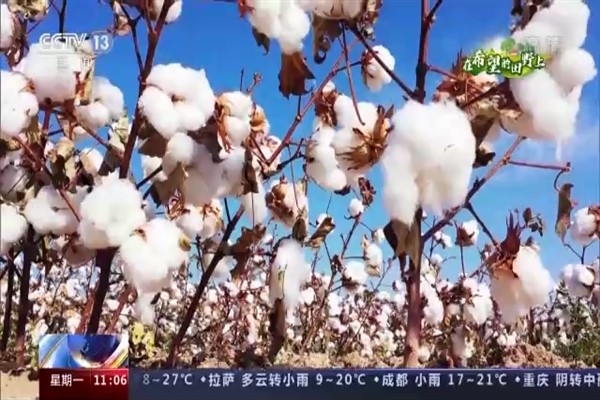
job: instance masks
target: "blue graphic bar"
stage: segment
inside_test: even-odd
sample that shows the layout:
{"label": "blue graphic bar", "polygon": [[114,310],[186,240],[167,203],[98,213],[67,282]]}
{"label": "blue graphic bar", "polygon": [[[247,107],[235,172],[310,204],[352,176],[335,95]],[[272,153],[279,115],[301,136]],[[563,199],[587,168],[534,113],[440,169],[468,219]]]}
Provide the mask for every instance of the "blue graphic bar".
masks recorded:
{"label": "blue graphic bar", "polygon": [[40,369],[52,368],[67,369],[115,369],[128,367],[129,351],[129,344],[128,335],[89,335],[67,334],[49,334],[42,337],[38,346],[38,365]]}
{"label": "blue graphic bar", "polygon": [[460,396],[461,400],[481,400],[484,395],[486,400],[499,399],[506,400],[508,396],[529,396],[534,395],[536,399],[551,395],[561,399],[567,396],[577,396],[577,400],[600,400],[600,369],[484,369],[403,370],[385,369],[351,370],[269,370],[235,371],[224,369],[210,369],[152,370],[130,369],[130,399],[157,400],[171,399],[186,400],[197,400],[201,394],[202,400],[229,400],[239,398],[246,400],[306,400],[307,396],[312,400],[360,400],[371,398],[396,400],[400,399],[439,400],[439,396],[452,394]]}

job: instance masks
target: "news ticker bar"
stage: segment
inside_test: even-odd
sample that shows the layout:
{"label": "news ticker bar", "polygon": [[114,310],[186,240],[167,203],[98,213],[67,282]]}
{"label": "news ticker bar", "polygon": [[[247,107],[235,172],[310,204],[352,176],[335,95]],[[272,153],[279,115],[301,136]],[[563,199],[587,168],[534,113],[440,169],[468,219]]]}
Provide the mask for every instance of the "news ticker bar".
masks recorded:
{"label": "news ticker bar", "polygon": [[363,399],[367,396],[394,399],[399,395],[423,399],[438,399],[441,394],[455,393],[465,400],[474,399],[481,400],[481,396],[486,396],[486,400],[511,396],[533,396],[537,398],[545,395],[576,396],[578,400],[600,399],[600,369],[577,370],[551,369],[537,370],[497,369],[475,370],[446,369],[442,370],[403,370],[385,369],[363,370],[263,370],[239,371],[224,369],[200,369],[160,370],[122,369],[96,370],[42,369],[40,373],[40,400],[102,399],[121,400],[130,399],[155,400],[175,399],[182,400],[197,400],[200,392],[204,400],[229,400],[233,398],[243,398],[247,400],[297,400],[305,400],[307,395],[317,400],[343,397],[347,400]]}
{"label": "news ticker bar", "polygon": [[119,369],[52,369],[39,369],[39,378],[40,400],[80,400],[84,399],[89,400],[125,400],[129,399],[129,370],[125,368]]}

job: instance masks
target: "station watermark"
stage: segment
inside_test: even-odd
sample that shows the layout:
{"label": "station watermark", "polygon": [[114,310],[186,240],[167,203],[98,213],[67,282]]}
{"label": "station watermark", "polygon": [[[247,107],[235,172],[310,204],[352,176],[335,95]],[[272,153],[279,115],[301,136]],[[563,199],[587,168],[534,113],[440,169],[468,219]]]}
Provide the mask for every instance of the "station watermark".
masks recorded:
{"label": "station watermark", "polygon": [[57,50],[78,49],[85,49],[93,52],[94,55],[106,53],[112,49],[114,40],[112,34],[105,32],[93,32],[91,33],[45,33],[40,36],[39,41],[40,46],[44,49],[55,51]]}
{"label": "station watermark", "polygon": [[500,75],[507,78],[517,78],[526,76],[545,67],[555,49],[559,48],[560,44],[560,37],[548,37],[544,38],[527,38],[522,42],[518,42],[511,38],[504,39],[501,43],[499,49],[479,49],[465,59],[463,63],[463,70],[473,75],[477,75],[481,73],[486,73],[490,75]]}

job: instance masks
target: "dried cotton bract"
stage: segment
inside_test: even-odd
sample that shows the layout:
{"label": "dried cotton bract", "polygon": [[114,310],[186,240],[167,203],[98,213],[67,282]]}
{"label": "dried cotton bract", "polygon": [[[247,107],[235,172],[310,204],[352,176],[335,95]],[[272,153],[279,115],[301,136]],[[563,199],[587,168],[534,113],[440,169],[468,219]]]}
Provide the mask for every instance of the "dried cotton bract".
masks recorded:
{"label": "dried cotton bract", "polygon": [[306,182],[302,181],[295,183],[288,182],[286,178],[282,177],[279,182],[275,181],[266,196],[266,203],[274,219],[289,227],[293,226],[299,216],[304,212],[306,216],[308,212],[308,199],[305,192],[306,188]]}
{"label": "dried cotton bract", "polygon": [[388,213],[392,219],[397,219],[407,224],[412,223],[414,213],[419,204],[430,208],[437,213],[441,213],[444,207],[452,207],[460,205],[466,197],[475,154],[475,141],[468,118],[455,104],[446,102],[423,105],[414,101],[410,101],[392,117],[393,128],[388,138],[388,145],[381,159],[384,175],[383,200]]}

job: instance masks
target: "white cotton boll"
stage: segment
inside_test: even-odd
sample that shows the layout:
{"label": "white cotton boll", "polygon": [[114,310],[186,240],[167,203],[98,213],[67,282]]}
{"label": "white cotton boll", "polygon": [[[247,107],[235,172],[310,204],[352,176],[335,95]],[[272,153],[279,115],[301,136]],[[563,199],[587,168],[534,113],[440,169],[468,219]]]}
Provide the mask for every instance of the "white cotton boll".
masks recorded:
{"label": "white cotton boll", "polygon": [[246,194],[241,196],[241,202],[244,208],[244,213],[254,226],[262,223],[265,219],[268,213],[268,210],[266,202],[264,186],[260,181],[258,185],[259,191],[260,192],[256,193],[250,192]]}
{"label": "white cotton boll", "polygon": [[94,77],[92,92],[94,99],[102,103],[109,111],[110,119],[116,120],[122,116],[124,109],[124,96],[121,90],[110,82],[110,80],[104,77],[96,76],[98,77]]}
{"label": "white cotton boll", "polygon": [[51,242],[50,247],[62,256],[67,263],[73,267],[79,267],[90,262],[96,256],[96,251],[87,248],[82,244],[80,239],[76,238],[68,239],[64,236],[61,236]]}
{"label": "white cotton boll", "polygon": [[190,102],[184,101],[179,101],[174,104],[175,110],[177,114],[180,124],[179,129],[183,131],[195,131],[201,128],[205,125],[207,118],[196,105]]}
{"label": "white cotton boll", "polygon": [[12,246],[25,236],[28,225],[26,218],[22,214],[18,212],[17,208],[4,202],[0,207],[1,234],[0,237],[0,255],[3,256],[7,255]]}
{"label": "white cotton boll", "polygon": [[0,6],[0,49],[3,50],[9,49],[12,45],[14,40],[15,16],[11,13],[6,3],[2,3]]}
{"label": "white cotton boll", "polygon": [[66,191],[62,193],[68,200],[71,205],[71,207],[65,200],[58,191],[51,186],[44,186],[39,191],[34,198],[27,203],[24,210],[24,215],[31,224],[37,233],[42,234],[53,233],[58,235],[74,233],[77,229],[79,223],[77,216],[82,199],[87,195],[87,188],[78,187],[76,195]]}
{"label": "white cotton boll", "polygon": [[144,90],[138,102],[142,114],[157,132],[166,139],[169,139],[176,134],[180,124],[176,110],[169,96],[164,92],[153,86],[147,86]]}
{"label": "white cotton boll", "polygon": [[283,2],[266,0],[248,0],[246,3],[251,10],[248,14],[249,21],[253,27],[270,38],[276,38],[279,36],[281,29],[281,23],[279,17],[282,8]]}
{"label": "white cotton boll", "polygon": [[350,283],[356,285],[364,285],[367,281],[369,277],[366,271],[364,262],[356,260],[349,260],[344,263],[342,274],[342,279],[346,280]]}
{"label": "white cotton boll", "polygon": [[287,1],[281,3],[281,9],[279,17],[281,26],[281,29],[277,38],[280,45],[281,49],[284,54],[292,54],[301,51],[303,47],[303,40],[308,34],[310,30],[311,24],[309,17],[298,5],[295,1]]}
{"label": "white cotton boll", "polygon": [[[228,256],[222,258],[217,264],[211,276],[212,278],[221,279],[226,279],[230,277],[230,271],[235,265],[235,261],[232,257]],[[214,257],[215,253],[213,252],[204,252],[202,255],[202,259],[201,266],[204,272],[208,269]]]}
{"label": "white cotton boll", "polygon": [[201,232],[204,227],[204,217],[198,209],[198,208],[193,205],[189,204],[185,206],[183,211],[179,217],[175,221],[177,225],[189,238],[193,239]]}
{"label": "white cotton boll", "polygon": [[[390,83],[392,79],[390,75],[386,72],[379,62],[373,57],[371,57],[367,65],[363,66],[366,77],[366,84],[369,89],[374,92],[380,91],[383,86]],[[393,71],[395,64],[395,59],[388,49],[381,45],[373,46],[373,49],[381,60],[389,69]],[[362,57],[370,57],[369,53],[367,53]]]}
{"label": "white cotton boll", "polygon": [[567,264],[561,272],[561,278],[567,287],[570,294],[577,297],[587,297],[590,295],[596,281],[596,276],[592,267],[580,264]]}
{"label": "white cotton boll", "polygon": [[571,237],[578,243],[585,246],[598,238],[597,234],[599,221],[597,221],[595,216],[589,212],[589,208],[585,207],[575,212],[573,222],[570,228],[571,232]]}
{"label": "white cotton boll", "polygon": [[474,352],[474,346],[472,341],[468,337],[465,329],[461,327],[455,329],[451,336],[452,348],[454,355],[464,363],[473,356]]}
{"label": "white cotton boll", "polygon": [[122,262],[123,275],[140,291],[147,293],[157,293],[164,287],[169,287],[171,273],[187,262],[189,246],[181,246],[182,240],[187,240],[189,245],[189,241],[178,227],[171,221],[160,218],[155,218],[144,225],[125,240],[119,248],[120,257]]}
{"label": "white cotton boll", "polygon": [[119,246],[130,236],[132,232],[146,222],[146,216],[142,206],[142,196],[133,183],[128,180],[114,179],[108,179],[95,187],[90,194],[85,197],[80,206],[81,219],[78,232],[84,245],[91,249],[99,249]]}
{"label": "white cotton boll", "polygon": [[300,295],[300,301],[305,305],[309,306],[315,302],[316,296],[315,290],[313,288],[309,287],[301,292]]}
{"label": "white cotton boll", "polygon": [[353,198],[350,202],[348,208],[349,215],[353,218],[356,218],[363,213],[365,208],[362,202],[356,198]]}
{"label": "white cotton boll", "polygon": [[464,245],[472,245],[476,244],[480,231],[479,232],[478,222],[475,220],[468,220],[470,221],[463,222],[460,227],[461,234],[464,234],[465,242],[460,244]]}
{"label": "white cotton boll", "polygon": [[551,139],[561,142],[573,136],[575,128],[577,108],[570,104],[565,97],[562,90],[546,70],[538,70],[529,75],[518,79],[510,80],[511,89],[515,99],[523,111],[531,115],[534,132],[529,133],[528,137],[543,139]]}
{"label": "white cotton boll", "polygon": [[136,301],[134,305],[135,314],[140,321],[145,325],[150,326],[154,325],[155,321],[155,307],[151,303],[154,297],[154,293],[147,293],[139,292]]}
{"label": "white cotton boll", "polygon": [[38,101],[36,97],[29,88],[29,82],[22,74],[2,70],[0,78],[2,84],[0,88],[0,138],[9,139],[18,135],[29,125],[30,118],[38,113],[39,108]]}
{"label": "white cotton boll", "polygon": [[[158,168],[162,166],[162,158],[158,157],[149,156],[141,154],[140,156],[141,160],[141,164],[144,175],[144,177],[148,177]],[[152,182],[159,181],[164,181],[168,178],[165,172],[162,171],[157,174],[151,179]]]}
{"label": "white cotton boll", "polygon": [[164,172],[168,174],[180,163],[185,166],[188,166],[194,163],[195,159],[199,156],[199,145],[189,136],[185,133],[178,132],[168,140],[165,153],[162,163]]}
{"label": "white cotton boll", "polygon": [[94,148],[85,148],[80,151],[79,155],[79,159],[82,161],[82,165],[85,172],[93,176],[98,175],[100,169],[103,163],[104,159],[104,155],[101,154],[100,151]]}
{"label": "white cotton boll", "polygon": [[383,264],[383,253],[381,249],[378,245],[374,243],[370,243],[364,250],[364,258],[367,265],[374,267],[381,267]]}
{"label": "white cotton boll", "polygon": [[418,358],[419,362],[423,364],[428,362],[429,361],[431,357],[431,353],[430,349],[426,346],[421,346],[418,350]]}
{"label": "white cotton boll", "polygon": [[464,316],[466,320],[473,323],[478,325],[482,325],[489,318],[493,316],[493,303],[491,298],[481,293],[477,293],[471,300],[471,302],[465,305],[464,310]]}
{"label": "white cotton boll", "polygon": [[419,189],[416,183],[415,175],[412,169],[410,158],[410,154],[404,147],[390,145],[385,149],[380,161],[381,163],[383,175],[383,188],[382,193],[384,206],[391,219],[396,219],[406,224],[411,225],[413,220],[414,214],[418,206],[419,194]]}
{"label": "white cotton boll", "polygon": [[552,77],[560,86],[564,91],[569,92],[574,88],[585,84],[594,79],[597,73],[594,58],[590,53],[583,49],[579,48],[568,49],[557,54],[547,66],[549,72]]}
{"label": "white cotton boll", "polygon": [[76,74],[81,68],[81,56],[76,51],[68,47],[61,49],[52,49],[44,48],[40,43],[35,43],[30,46],[28,54],[19,64],[14,70],[22,73],[29,79],[33,81],[36,96],[40,102],[49,99],[55,102],[61,102],[75,98],[76,86],[78,82]]}
{"label": "white cotton boll", "polygon": [[300,300],[301,287],[310,279],[311,272],[310,265],[305,261],[303,249],[301,244],[295,240],[291,239],[286,239],[281,242],[278,247],[276,256],[271,265],[269,290],[270,301],[272,305],[276,299],[282,299],[285,309],[290,310],[294,309]]}
{"label": "white cotton boll", "polygon": [[332,143],[337,152],[343,151],[345,147],[347,147],[354,136],[352,130],[354,128],[367,130],[374,125],[378,118],[377,107],[375,104],[367,102],[360,102],[356,104],[363,124],[360,122],[352,98],[345,95],[339,95],[334,104],[334,111],[336,114],[339,126],[348,130],[345,134],[340,135],[340,130],[334,135]]}
{"label": "white cotton boll", "polygon": [[334,148],[327,144],[323,144],[319,142],[315,145],[311,146],[307,152],[307,161],[305,168],[307,175],[317,183],[321,187],[326,190],[335,191],[342,190],[347,184],[347,178],[343,171],[339,168]]}
{"label": "white cotton boll", "polygon": [[422,279],[420,285],[422,294],[427,299],[427,304],[423,310],[423,315],[426,322],[431,325],[436,325],[442,322],[444,317],[444,305],[440,299],[436,291],[431,285],[430,283]]}
{"label": "white cotton boll", "polygon": [[84,127],[94,132],[95,132],[100,128],[106,126],[110,122],[111,118],[109,109],[101,102],[93,102],[87,105],[77,106],[75,109],[75,114],[79,123]]}
{"label": "white cotton boll", "polygon": [[[557,0],[552,2],[549,8],[539,10],[533,17],[532,20],[525,29],[527,36],[533,38],[537,37],[539,42],[544,42],[543,38],[559,39],[559,49],[564,49],[577,48],[582,46],[587,35],[587,28],[590,15],[590,10],[587,4],[582,1]],[[552,27],[552,31],[542,36],[536,31],[532,31],[529,27],[531,22],[543,24],[547,26]]]}

